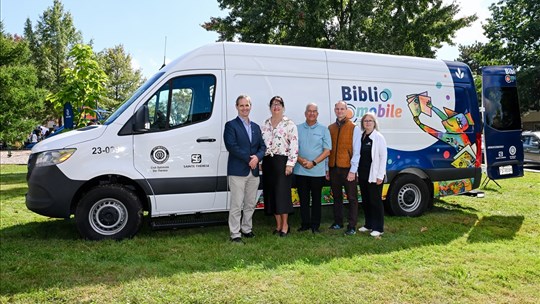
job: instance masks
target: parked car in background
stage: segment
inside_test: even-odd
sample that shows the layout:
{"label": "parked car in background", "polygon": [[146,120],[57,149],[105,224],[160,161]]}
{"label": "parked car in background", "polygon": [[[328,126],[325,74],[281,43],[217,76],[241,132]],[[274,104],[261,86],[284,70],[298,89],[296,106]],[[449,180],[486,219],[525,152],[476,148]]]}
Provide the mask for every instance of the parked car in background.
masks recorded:
{"label": "parked car in background", "polygon": [[522,138],[524,154],[524,163],[535,164],[540,165],[540,131],[523,131],[522,134]]}

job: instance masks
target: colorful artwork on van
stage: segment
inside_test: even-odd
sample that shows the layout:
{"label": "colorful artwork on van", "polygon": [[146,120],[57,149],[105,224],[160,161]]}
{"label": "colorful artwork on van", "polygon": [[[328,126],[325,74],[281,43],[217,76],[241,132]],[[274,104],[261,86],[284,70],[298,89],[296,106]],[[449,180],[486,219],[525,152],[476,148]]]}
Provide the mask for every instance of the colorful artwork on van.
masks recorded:
{"label": "colorful artwork on van", "polygon": [[[474,122],[469,112],[462,113],[458,113],[451,109],[445,107],[441,110],[433,104],[432,100],[427,91],[416,94],[410,94],[406,97],[409,109],[413,117],[414,122],[425,132],[447,144],[454,148],[457,152],[451,164],[457,168],[466,168],[475,166],[475,155],[473,145],[465,133]],[[422,114],[431,117],[434,112],[441,120],[444,131],[438,130],[430,126],[424,124],[421,120]]]}
{"label": "colorful artwork on van", "polygon": [[461,179],[463,180],[458,180],[444,181],[434,182],[434,196],[437,197],[453,195],[461,194],[473,190],[472,184],[473,186],[474,179]]}
{"label": "colorful artwork on van", "polygon": [[[333,204],[333,197],[330,186],[326,186],[322,188],[321,201],[321,205],[329,205]],[[292,202],[294,207],[299,207],[300,203],[298,193],[296,188],[291,188],[291,194]],[[264,209],[264,196],[262,191],[257,200],[256,209]],[[386,199],[387,194],[389,189],[389,184],[383,184],[382,196],[383,200]],[[347,196],[343,188],[343,195],[344,203],[347,203]],[[360,190],[358,188],[358,199],[360,203],[362,201],[361,194]]]}

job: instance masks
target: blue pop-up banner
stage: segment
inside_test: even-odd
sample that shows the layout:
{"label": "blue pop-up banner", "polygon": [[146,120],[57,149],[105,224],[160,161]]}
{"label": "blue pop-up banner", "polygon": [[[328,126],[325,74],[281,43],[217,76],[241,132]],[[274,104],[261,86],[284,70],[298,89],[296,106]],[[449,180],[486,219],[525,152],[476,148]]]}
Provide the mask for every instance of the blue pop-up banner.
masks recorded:
{"label": "blue pop-up banner", "polygon": [[63,115],[64,121],[64,128],[71,129],[73,129],[73,109],[71,103],[67,102],[64,105]]}

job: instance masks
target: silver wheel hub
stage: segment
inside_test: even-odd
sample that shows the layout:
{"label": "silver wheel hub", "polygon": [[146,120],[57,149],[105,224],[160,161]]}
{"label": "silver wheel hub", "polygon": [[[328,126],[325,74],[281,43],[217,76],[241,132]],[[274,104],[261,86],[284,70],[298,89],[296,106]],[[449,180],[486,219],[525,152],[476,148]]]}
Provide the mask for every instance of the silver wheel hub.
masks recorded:
{"label": "silver wheel hub", "polygon": [[420,189],[416,185],[412,184],[406,184],[400,189],[397,197],[398,199],[398,203],[401,209],[407,212],[412,212],[418,209],[421,203],[422,198]]}
{"label": "silver wheel hub", "polygon": [[90,210],[89,215],[89,222],[93,230],[103,235],[113,235],[121,231],[126,226],[128,218],[128,212],[126,206],[119,200],[112,198],[104,198],[95,203]]}

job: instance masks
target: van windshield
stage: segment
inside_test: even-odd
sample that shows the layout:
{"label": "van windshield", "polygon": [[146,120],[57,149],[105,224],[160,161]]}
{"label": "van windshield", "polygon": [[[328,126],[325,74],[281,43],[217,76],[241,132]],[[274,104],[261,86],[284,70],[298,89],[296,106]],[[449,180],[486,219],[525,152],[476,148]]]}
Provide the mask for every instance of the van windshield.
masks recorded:
{"label": "van windshield", "polygon": [[108,125],[112,123],[141,95],[158,79],[165,73],[163,72],[158,72],[148,80],[140,87],[135,91],[133,95],[118,108],[104,123],[104,125]]}

